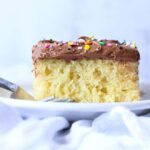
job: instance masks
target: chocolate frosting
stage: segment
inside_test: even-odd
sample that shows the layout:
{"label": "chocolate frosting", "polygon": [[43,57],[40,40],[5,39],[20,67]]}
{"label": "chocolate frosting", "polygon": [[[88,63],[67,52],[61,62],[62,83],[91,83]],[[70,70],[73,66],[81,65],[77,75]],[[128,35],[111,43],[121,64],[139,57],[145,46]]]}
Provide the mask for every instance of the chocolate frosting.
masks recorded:
{"label": "chocolate frosting", "polygon": [[47,40],[43,40],[34,45],[32,49],[32,57],[34,64],[37,60],[42,59],[62,59],[67,61],[85,59],[103,59],[108,60],[127,61],[133,61],[133,62],[137,61],[141,58],[140,57],[139,53],[135,44],[127,44],[126,42],[120,43],[119,41],[115,40],[99,40],[84,36],[82,36],[75,42],[64,42],[60,41],[60,42],[52,40],[53,39]]}

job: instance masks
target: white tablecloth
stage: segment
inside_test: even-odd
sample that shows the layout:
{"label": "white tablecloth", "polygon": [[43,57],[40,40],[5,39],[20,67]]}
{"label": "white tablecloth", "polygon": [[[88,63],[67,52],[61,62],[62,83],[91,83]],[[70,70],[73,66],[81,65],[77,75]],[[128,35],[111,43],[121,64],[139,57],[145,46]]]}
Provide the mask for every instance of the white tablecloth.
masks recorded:
{"label": "white tablecloth", "polygon": [[147,116],[149,115],[140,117],[136,116],[131,112],[125,108],[121,107],[117,107],[109,112],[104,114],[93,120],[80,120],[72,123],[72,124],[62,117],[52,117],[41,119],[34,118],[22,119],[21,115],[13,108],[4,104],[0,103],[0,149],[5,150],[101,150],[146,150],[150,150],[150,118]]}

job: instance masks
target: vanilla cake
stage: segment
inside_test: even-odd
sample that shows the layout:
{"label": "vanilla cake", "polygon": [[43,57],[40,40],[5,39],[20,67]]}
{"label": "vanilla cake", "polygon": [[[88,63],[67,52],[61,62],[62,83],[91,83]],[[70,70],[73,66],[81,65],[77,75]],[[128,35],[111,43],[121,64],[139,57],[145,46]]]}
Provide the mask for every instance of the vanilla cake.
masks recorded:
{"label": "vanilla cake", "polygon": [[138,68],[140,56],[135,43],[128,44],[125,42],[121,43],[116,40],[101,40],[95,39],[92,37],[81,36],[77,41],[73,42],[72,41],[66,42],[51,40],[53,39],[40,41],[32,47],[32,57],[33,61],[35,78],[34,85],[34,95],[37,100],[53,96],[59,99],[63,98],[67,98],[75,100],[77,102],[117,102],[138,101],[140,98],[139,83],[138,72]]}

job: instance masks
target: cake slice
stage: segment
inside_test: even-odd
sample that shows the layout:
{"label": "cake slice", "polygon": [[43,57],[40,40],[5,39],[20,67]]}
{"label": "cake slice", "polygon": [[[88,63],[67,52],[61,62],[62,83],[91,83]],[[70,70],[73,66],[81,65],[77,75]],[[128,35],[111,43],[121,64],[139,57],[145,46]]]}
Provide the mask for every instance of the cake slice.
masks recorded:
{"label": "cake slice", "polygon": [[34,95],[37,100],[53,96],[57,98],[67,98],[75,100],[77,102],[117,102],[138,101],[140,98],[139,83],[138,72],[138,68],[140,56],[135,43],[129,44],[125,42],[121,43],[115,40],[98,40],[91,37],[81,36],[77,41],[73,42],[60,42],[52,40],[44,40],[39,42],[33,46],[32,51],[32,56],[34,67],[35,76],[34,87]]}

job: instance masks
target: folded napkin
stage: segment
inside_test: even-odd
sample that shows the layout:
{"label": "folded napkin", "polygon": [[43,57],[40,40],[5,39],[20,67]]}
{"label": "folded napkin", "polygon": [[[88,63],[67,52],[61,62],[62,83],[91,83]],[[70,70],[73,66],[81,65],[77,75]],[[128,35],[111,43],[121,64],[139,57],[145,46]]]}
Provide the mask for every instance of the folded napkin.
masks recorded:
{"label": "folded napkin", "polygon": [[140,117],[136,116],[131,112],[127,109],[122,107],[117,107],[113,109],[109,112],[105,113],[98,117],[93,120],[81,120],[71,123],[62,117],[51,117],[40,119],[31,118],[23,119],[19,113],[13,108],[2,103],[0,103],[0,149],[7,150],[101,150],[134,150],[132,149],[141,150],[150,150],[150,119],[148,116],[144,117],[144,116]]}

